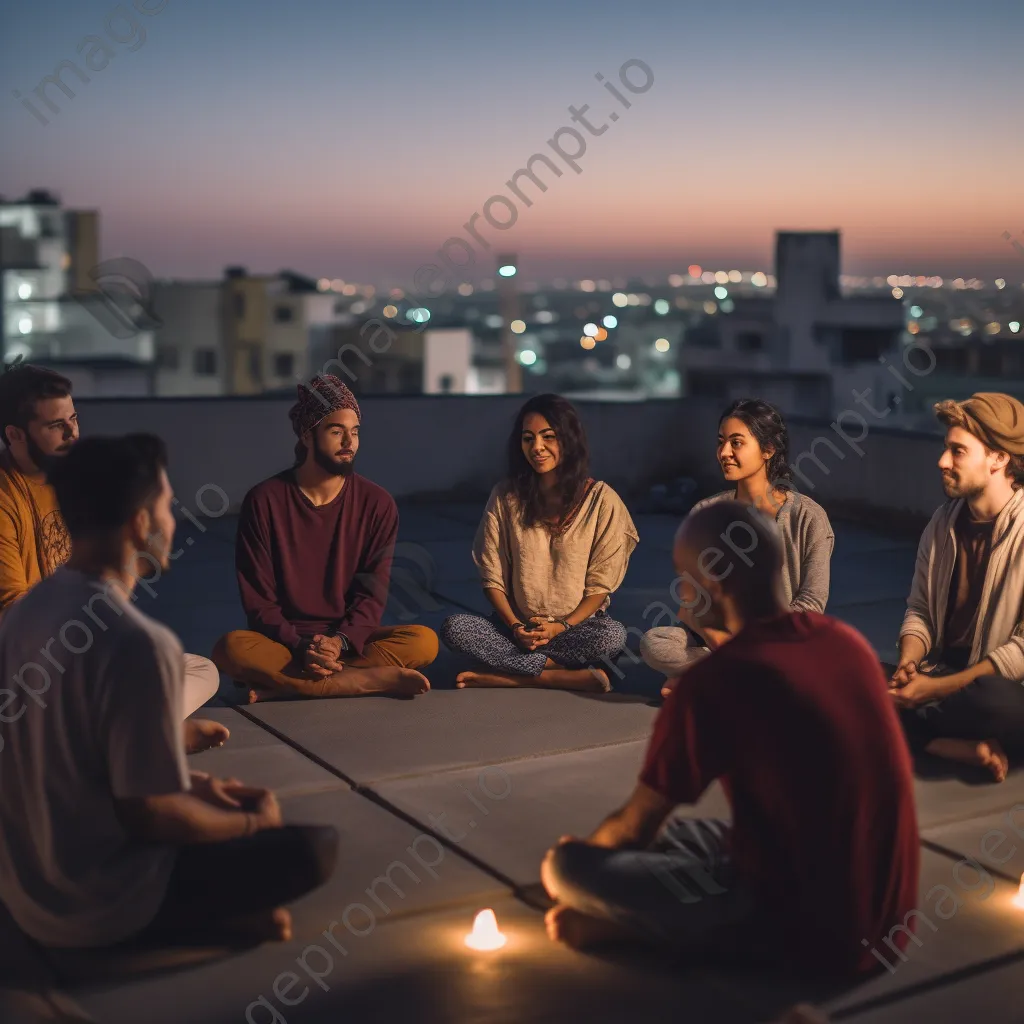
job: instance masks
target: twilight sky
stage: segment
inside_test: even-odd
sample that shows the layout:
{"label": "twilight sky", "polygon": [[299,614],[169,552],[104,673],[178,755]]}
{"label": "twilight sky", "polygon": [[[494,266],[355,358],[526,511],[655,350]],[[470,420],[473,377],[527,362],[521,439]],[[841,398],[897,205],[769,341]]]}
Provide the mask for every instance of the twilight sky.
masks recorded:
{"label": "twilight sky", "polygon": [[[1024,261],[1002,233],[1024,240],[1024,4],[1017,0],[736,0],[722,5],[690,0],[434,0],[430,3],[401,0],[136,0],[158,14],[142,15],[129,0],[34,0],[5,6],[0,21],[0,193],[11,199],[36,186],[57,190],[67,205],[101,210],[103,256],[135,256],[159,276],[212,277],[233,262],[267,273],[287,266],[312,275],[407,285],[422,264],[496,193],[517,201],[518,221],[504,232],[478,218],[477,229],[496,250],[518,251],[527,276],[685,272],[686,265],[770,270],[775,228],[842,229],[845,272],[1024,277]],[[114,56],[84,84],[67,71],[74,100],[50,87],[57,114],[32,92],[62,59],[84,64],[89,34],[104,38]],[[599,136],[587,136],[577,175],[546,144],[583,103]],[[533,207],[515,199],[505,183],[535,151],[550,154],[563,175],[539,168],[550,187],[542,195],[524,180]],[[655,82],[643,95],[629,95],[619,80],[619,67],[631,59],[649,65]],[[627,111],[594,77],[600,72],[633,103]],[[50,122],[44,127],[12,93],[29,97]],[[118,9],[145,27],[143,45],[125,17],[104,23]],[[500,203],[491,207],[496,220],[510,216]],[[480,266],[494,266],[477,241]]]}

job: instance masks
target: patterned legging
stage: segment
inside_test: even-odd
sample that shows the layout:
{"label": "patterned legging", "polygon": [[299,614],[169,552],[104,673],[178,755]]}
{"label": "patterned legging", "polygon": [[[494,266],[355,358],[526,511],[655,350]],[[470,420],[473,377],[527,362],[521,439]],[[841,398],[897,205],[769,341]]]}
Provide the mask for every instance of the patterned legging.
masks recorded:
{"label": "patterned legging", "polygon": [[456,614],[446,619],[441,628],[441,639],[450,650],[466,655],[495,670],[512,675],[539,676],[549,658],[562,668],[581,669],[597,665],[624,648],[627,637],[624,626],[601,611],[557,636],[537,651],[525,651],[516,643],[511,630],[498,620],[470,614]]}

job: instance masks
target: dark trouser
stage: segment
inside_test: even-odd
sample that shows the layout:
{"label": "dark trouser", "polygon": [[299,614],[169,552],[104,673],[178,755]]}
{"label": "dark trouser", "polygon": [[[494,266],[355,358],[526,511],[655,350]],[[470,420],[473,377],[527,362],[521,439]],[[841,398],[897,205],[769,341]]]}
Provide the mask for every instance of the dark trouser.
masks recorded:
{"label": "dark trouser", "polygon": [[338,831],[331,826],[293,826],[264,830],[249,837],[226,841],[188,845],[180,848],[162,905],[150,925],[127,942],[131,944],[210,937],[210,932],[240,917],[271,910],[296,899],[326,882],[335,868],[338,844]]}
{"label": "dark trouser", "polygon": [[[968,686],[940,701],[913,710],[901,709],[900,716],[911,749],[921,752],[933,739],[952,738],[978,741],[997,740],[1008,753],[1024,754],[1024,684],[997,674],[980,677]],[[948,674],[940,670],[937,674]]]}
{"label": "dark trouser", "polygon": [[737,877],[728,850],[730,827],[719,820],[692,820],[670,816],[656,842],[647,850],[606,849],[571,841],[554,849],[548,893],[557,901],[591,917],[610,919],[657,944],[682,952],[715,949],[734,951],[744,945],[742,939],[754,915],[754,900]]}

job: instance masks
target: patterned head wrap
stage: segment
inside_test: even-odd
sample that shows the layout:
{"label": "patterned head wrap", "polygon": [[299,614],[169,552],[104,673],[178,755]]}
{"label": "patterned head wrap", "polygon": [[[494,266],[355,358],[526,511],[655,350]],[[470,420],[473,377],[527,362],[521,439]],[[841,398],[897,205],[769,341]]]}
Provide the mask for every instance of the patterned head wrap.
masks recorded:
{"label": "patterned head wrap", "polygon": [[329,414],[342,409],[352,409],[361,421],[359,406],[352,392],[338,376],[329,374],[320,374],[308,384],[300,384],[297,388],[297,403],[288,411],[294,431],[299,438],[307,431],[311,430]]}

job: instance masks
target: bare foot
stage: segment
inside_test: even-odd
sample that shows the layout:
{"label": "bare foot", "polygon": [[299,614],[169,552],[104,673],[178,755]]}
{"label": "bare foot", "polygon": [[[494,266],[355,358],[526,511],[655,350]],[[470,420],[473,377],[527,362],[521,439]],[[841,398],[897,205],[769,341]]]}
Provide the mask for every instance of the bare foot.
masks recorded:
{"label": "bare foot", "polygon": [[564,905],[559,904],[549,910],[544,917],[548,936],[553,941],[560,942],[576,950],[584,950],[598,946],[628,942],[635,942],[641,939],[637,934],[610,920],[591,917]]}
{"label": "bare foot", "polygon": [[977,741],[947,738],[941,738],[932,741],[926,748],[927,752],[936,756],[975,766],[989,771],[996,783],[1005,781],[1009,767],[1009,759],[999,742],[993,739],[985,741]]}
{"label": "bare foot", "polygon": [[425,675],[413,669],[390,667],[363,669],[348,668],[346,672],[351,683],[353,675],[359,674],[358,684],[360,694],[384,694],[403,697],[413,697],[430,691],[430,684]]}
{"label": "bare foot", "polygon": [[677,682],[677,678],[671,678],[666,680],[661,689],[661,696],[666,699],[671,693],[675,687]]}
{"label": "bare foot", "polygon": [[496,673],[487,673],[471,671],[465,671],[458,674],[456,678],[456,688],[516,687],[522,685],[531,685],[531,683],[521,683],[517,680],[527,678],[507,676]]}
{"label": "bare foot", "polygon": [[410,698],[429,691],[430,685],[426,677],[416,670],[391,666],[370,668],[359,668],[347,666],[343,672],[337,672],[318,680],[306,680],[304,685],[271,689],[247,686],[248,704],[271,700],[336,697],[351,697],[377,694]]}
{"label": "bare foot", "polygon": [[222,746],[230,736],[230,732],[227,727],[216,721],[205,719],[190,719],[184,720],[186,753],[193,754],[215,747]]}
{"label": "bare foot", "polygon": [[608,693],[612,687],[606,672],[594,668],[573,670],[553,668],[543,670],[539,676],[531,676],[481,672],[462,672],[456,678],[456,688],[494,688],[533,687],[570,690],[580,692]]}

